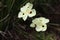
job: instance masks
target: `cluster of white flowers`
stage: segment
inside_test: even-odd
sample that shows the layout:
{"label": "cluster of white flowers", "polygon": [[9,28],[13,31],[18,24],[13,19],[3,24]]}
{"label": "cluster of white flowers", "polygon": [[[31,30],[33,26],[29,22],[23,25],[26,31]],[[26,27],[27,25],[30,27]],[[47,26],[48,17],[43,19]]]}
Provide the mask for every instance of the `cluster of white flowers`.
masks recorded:
{"label": "cluster of white flowers", "polygon": [[19,14],[18,13],[18,18],[23,18],[23,19],[25,22],[28,16],[31,17],[35,16],[36,14],[36,10],[31,8],[33,7],[33,4],[29,3],[28,3],[26,5],[21,8]]}
{"label": "cluster of white flowers", "polygon": [[32,22],[30,26],[31,27],[36,27],[35,30],[39,32],[42,31],[46,31],[47,27],[47,24],[45,24],[49,22],[49,19],[43,18],[45,17],[41,17],[39,18],[35,18]]}
{"label": "cluster of white flowers", "polygon": [[[26,5],[21,8],[19,14],[18,13],[18,18],[22,18],[25,22],[27,18],[28,17],[32,17],[36,15],[36,10],[31,8],[33,7],[33,4],[29,3],[28,3]],[[50,20],[43,17],[39,17],[41,18],[34,18],[36,19],[32,20],[32,24],[31,22],[30,27],[36,27],[35,30],[39,32],[42,31],[46,31],[47,27],[47,24],[49,21]]]}

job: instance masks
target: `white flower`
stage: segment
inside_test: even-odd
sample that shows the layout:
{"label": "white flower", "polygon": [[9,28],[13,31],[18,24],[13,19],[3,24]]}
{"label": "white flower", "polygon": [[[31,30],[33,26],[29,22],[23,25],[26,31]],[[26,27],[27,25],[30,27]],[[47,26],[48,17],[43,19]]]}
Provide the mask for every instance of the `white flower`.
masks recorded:
{"label": "white flower", "polygon": [[47,27],[47,24],[49,21],[50,20],[43,17],[39,17],[41,18],[35,18],[32,22],[30,26],[31,27],[37,27],[34,29],[38,32],[42,31],[46,31]]}
{"label": "white flower", "polygon": [[18,13],[18,18],[23,18],[24,21],[26,21],[27,17],[32,17],[36,15],[36,10],[31,8],[33,7],[33,4],[29,3],[28,3],[26,5],[21,8],[19,14]]}

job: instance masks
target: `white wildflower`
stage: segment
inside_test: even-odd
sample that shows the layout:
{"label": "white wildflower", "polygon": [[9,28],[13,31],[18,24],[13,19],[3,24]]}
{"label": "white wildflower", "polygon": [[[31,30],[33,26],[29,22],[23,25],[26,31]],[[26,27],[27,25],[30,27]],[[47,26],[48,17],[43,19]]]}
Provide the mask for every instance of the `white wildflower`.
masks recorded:
{"label": "white wildflower", "polygon": [[39,17],[41,18],[35,18],[32,22],[30,26],[31,27],[37,27],[34,29],[38,32],[42,31],[46,31],[47,27],[47,24],[49,21],[50,20],[43,17]]}
{"label": "white wildflower", "polygon": [[32,17],[36,15],[36,10],[31,8],[33,7],[33,4],[29,3],[28,3],[26,5],[21,8],[19,14],[18,13],[18,18],[23,18],[24,21],[26,21],[27,17]]}

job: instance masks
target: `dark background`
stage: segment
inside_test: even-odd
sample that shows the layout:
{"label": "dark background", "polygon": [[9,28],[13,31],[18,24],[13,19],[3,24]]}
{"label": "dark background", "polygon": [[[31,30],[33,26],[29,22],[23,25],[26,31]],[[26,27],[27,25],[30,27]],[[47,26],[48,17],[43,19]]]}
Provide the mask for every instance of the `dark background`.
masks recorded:
{"label": "dark background", "polygon": [[[3,31],[1,32],[0,33],[0,40],[60,40],[60,0],[0,0],[0,31]],[[33,4],[35,6],[32,8],[36,9],[37,13],[38,14],[34,17],[31,18],[27,17],[29,18],[25,21],[24,21],[21,19],[20,19],[17,17],[21,7],[25,5],[28,1],[29,2]],[[44,32],[36,32],[35,29],[31,28],[30,27],[31,22],[34,18],[41,17],[41,16],[44,17],[48,18],[49,20],[50,18],[50,22],[46,25],[48,25],[48,29]]]}

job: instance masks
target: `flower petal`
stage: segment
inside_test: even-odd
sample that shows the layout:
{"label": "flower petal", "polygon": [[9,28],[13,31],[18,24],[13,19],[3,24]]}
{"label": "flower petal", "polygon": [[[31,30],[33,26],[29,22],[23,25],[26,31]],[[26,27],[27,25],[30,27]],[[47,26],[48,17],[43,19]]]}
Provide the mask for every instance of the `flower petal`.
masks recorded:
{"label": "flower petal", "polygon": [[19,12],[18,17],[19,18],[23,17],[23,13],[21,12]]}
{"label": "flower petal", "polygon": [[21,12],[25,13],[27,9],[24,5],[20,10]]}
{"label": "flower petal", "polygon": [[45,27],[42,27],[42,31],[46,31],[47,27],[47,25],[46,24],[42,25]]}
{"label": "flower petal", "polygon": [[20,9],[23,13],[24,13],[31,10],[33,6],[31,3],[28,3]]}
{"label": "flower petal", "polygon": [[29,27],[35,27],[35,24],[33,23],[29,25],[31,26]]}
{"label": "flower petal", "polygon": [[27,17],[26,13],[23,17],[23,20],[26,21]]}
{"label": "flower petal", "polygon": [[29,12],[29,17],[32,17],[36,15],[36,10],[34,9],[33,8],[30,14]]}
{"label": "flower petal", "polygon": [[44,24],[49,22],[49,19],[43,18],[45,17],[41,17],[39,18],[41,23],[45,23]]}
{"label": "flower petal", "polygon": [[42,26],[38,26],[34,29],[38,32],[42,31]]}
{"label": "flower petal", "polygon": [[24,6],[27,7],[25,8],[32,9],[33,5],[34,4],[28,3]]}
{"label": "flower petal", "polygon": [[40,20],[37,18],[35,18],[32,22],[37,25],[40,24]]}
{"label": "flower petal", "polygon": [[48,23],[49,21],[49,19],[45,19],[45,23]]}

